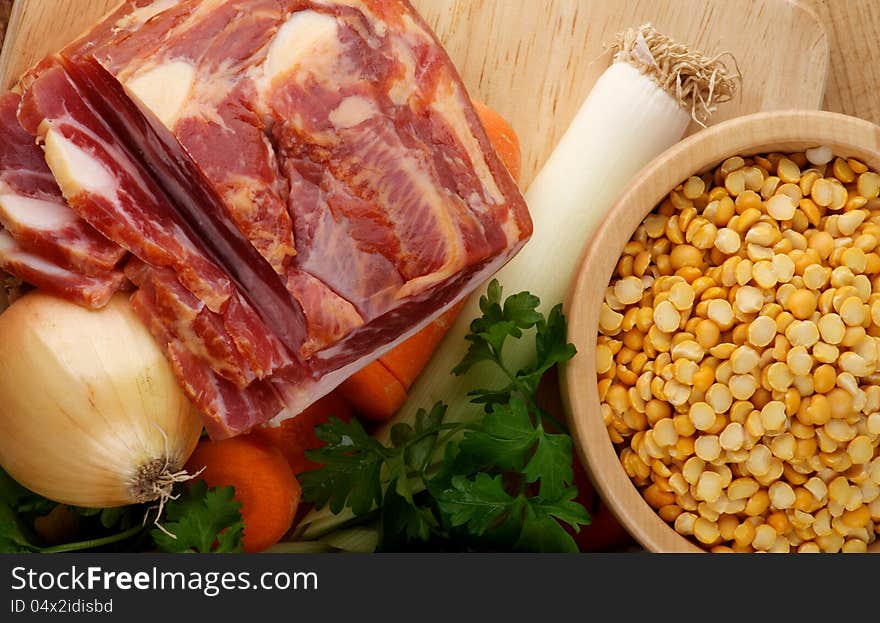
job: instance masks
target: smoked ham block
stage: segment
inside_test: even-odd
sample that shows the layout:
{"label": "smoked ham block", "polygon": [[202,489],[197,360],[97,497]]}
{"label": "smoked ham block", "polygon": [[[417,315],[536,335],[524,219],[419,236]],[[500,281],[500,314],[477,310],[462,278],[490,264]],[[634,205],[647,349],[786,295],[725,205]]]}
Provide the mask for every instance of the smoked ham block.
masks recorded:
{"label": "smoked ham block", "polygon": [[406,0],[128,0],[87,34],[22,77],[18,122],[45,147],[45,159],[81,227],[95,231],[132,257],[125,272],[136,288],[133,304],[166,353],[188,395],[203,414],[212,438],[231,437],[264,422],[293,416],[450,307],[501,267],[530,237],[532,224],[522,196],[491,146],[452,63],[426,25]]}

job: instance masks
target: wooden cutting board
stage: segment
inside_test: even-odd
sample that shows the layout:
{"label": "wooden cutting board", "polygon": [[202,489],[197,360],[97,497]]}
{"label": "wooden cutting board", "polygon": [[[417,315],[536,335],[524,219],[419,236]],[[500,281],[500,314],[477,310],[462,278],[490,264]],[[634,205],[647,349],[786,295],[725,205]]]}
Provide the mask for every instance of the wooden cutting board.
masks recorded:
{"label": "wooden cutting board", "polygon": [[[829,42],[825,31],[813,11],[793,0],[548,0],[411,0],[436,32],[458,67],[469,90],[509,119],[519,136],[523,147],[523,184],[528,184],[568,125],[590,88],[610,61],[605,47],[620,30],[651,21],[658,29],[711,55],[729,50],[736,58],[744,80],[741,96],[721,108],[714,121],[762,110],[790,108],[819,108],[823,98],[829,63]],[[16,0],[0,61],[0,87],[8,88],[24,70],[89,27],[120,0]]]}
{"label": "wooden cutting board", "polygon": [[880,97],[876,97],[874,93],[880,80],[880,42],[877,37],[880,32],[880,3],[875,0],[799,0],[815,11],[826,28],[831,50],[831,56],[824,105],[824,109],[858,117],[880,125]]}

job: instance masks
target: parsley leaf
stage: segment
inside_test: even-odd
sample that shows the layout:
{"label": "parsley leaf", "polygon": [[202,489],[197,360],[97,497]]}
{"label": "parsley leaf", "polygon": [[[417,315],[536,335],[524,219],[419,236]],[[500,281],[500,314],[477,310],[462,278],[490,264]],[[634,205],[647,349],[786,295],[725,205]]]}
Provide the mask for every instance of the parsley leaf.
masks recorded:
{"label": "parsley leaf", "polygon": [[382,546],[384,550],[396,549],[400,543],[408,543],[414,541],[428,541],[432,534],[439,527],[431,509],[414,503],[412,497],[408,500],[397,493],[397,482],[390,484],[383,500],[382,525]]}
{"label": "parsley leaf", "polygon": [[24,488],[8,474],[4,470],[0,470],[0,503],[6,504],[11,511],[18,514],[33,513],[40,516],[48,514],[58,504]]}
{"label": "parsley leaf", "polygon": [[130,511],[129,507],[103,508],[100,513],[100,521],[102,526],[109,529],[122,525],[126,527],[131,524],[129,515]]}
{"label": "parsley leaf", "polygon": [[332,417],[328,422],[316,428],[318,438],[326,444],[322,449],[306,451],[306,457],[324,466],[319,469],[303,473],[300,477],[304,497],[315,504],[319,509],[329,504],[330,510],[337,515],[348,505],[356,515],[363,515],[371,511],[374,502],[380,504],[382,496],[381,468],[386,459],[393,455],[388,450],[366,432],[355,417],[347,423]]}
{"label": "parsley leaf", "polygon": [[243,525],[239,511],[240,503],[233,499],[234,492],[232,488],[209,490],[203,481],[195,482],[167,504],[163,527],[178,537],[174,539],[157,528],[148,533],[145,516],[156,508],[148,505],[138,505],[108,508],[87,508],[69,507],[84,520],[78,534],[81,541],[43,546],[32,529],[32,518],[48,513],[62,505],[43,498],[21,486],[4,471],[0,469],[0,552],[68,552],[95,549],[114,551],[130,551],[140,548],[152,538],[161,551],[176,552],[192,551],[207,552],[213,551],[224,552],[240,551]]}
{"label": "parsley leaf", "polygon": [[541,319],[536,325],[535,343],[537,356],[536,363],[527,369],[517,373],[517,380],[527,393],[535,394],[542,378],[552,367],[570,360],[576,353],[574,345],[566,342],[566,324],[561,305],[557,305],[551,311],[547,319]]}
{"label": "parsley leaf", "polygon": [[527,292],[521,292],[506,299],[503,306],[503,317],[509,321],[513,322],[520,329],[526,330],[544,321],[542,314],[536,310],[540,304],[539,298]]}
{"label": "parsley leaf", "polygon": [[591,522],[589,515],[584,507],[575,501],[578,494],[577,487],[567,487],[556,499],[547,500],[542,497],[534,498],[531,502],[531,507],[537,515],[553,517],[568,524],[577,531],[579,531],[579,525],[587,525]]}
{"label": "parsley leaf", "polygon": [[567,327],[561,304],[557,304],[551,311],[546,320],[542,319],[536,324],[537,330],[535,339],[537,358],[545,369],[549,369],[548,366],[570,360],[577,353],[573,344],[567,343]]}
{"label": "parsley leaf", "polygon": [[513,398],[509,405],[492,404],[492,410],[483,420],[477,430],[466,432],[460,444],[461,451],[470,455],[481,466],[495,465],[499,468],[517,470],[525,465],[528,453],[536,443],[536,431],[529,415],[528,409],[523,400],[519,398]]}
{"label": "parsley leaf", "polygon": [[537,310],[541,300],[527,292],[522,292],[509,297],[501,304],[501,288],[497,281],[493,279],[486,294],[480,298],[480,307],[483,315],[472,322],[470,326],[470,333],[464,338],[471,343],[466,356],[453,370],[454,375],[464,375],[476,364],[483,361],[493,361],[500,364],[502,359],[502,352],[504,344],[509,337],[521,338],[523,330],[529,329],[543,321],[543,317]]}
{"label": "parsley leaf", "polygon": [[526,513],[521,532],[515,546],[515,550],[541,553],[564,552],[577,552],[578,548],[574,540],[557,521],[549,516],[535,514],[530,507]]}
{"label": "parsley leaf", "polygon": [[27,536],[29,532],[24,517],[42,516],[47,514],[58,505],[30,491],[21,485],[0,468],[0,553],[18,553],[39,551],[39,547]]}
{"label": "parsley leaf", "polygon": [[461,451],[471,457],[476,464],[484,467],[489,466],[521,473],[529,484],[540,481],[541,494],[550,498],[558,497],[565,488],[573,479],[573,455],[570,435],[548,433],[541,422],[533,423],[527,406],[521,398],[513,396],[508,405],[493,404],[492,410],[475,430],[466,433],[460,443]]}
{"label": "parsley leaf", "polygon": [[460,376],[466,373],[475,365],[484,361],[494,361],[495,357],[491,347],[483,338],[481,335],[469,334],[464,338],[470,342],[470,346],[465,356],[459,364],[453,369],[453,373]]}
{"label": "parsley leaf", "polygon": [[[566,325],[561,304],[554,307],[546,317],[539,311],[540,299],[526,291],[502,299],[502,287],[494,279],[479,302],[481,315],[470,323],[468,352],[452,373],[463,376],[477,364],[495,364],[507,379],[503,386],[474,389],[469,395],[471,403],[482,407],[476,419],[466,424],[445,424],[446,406],[438,402],[428,411],[419,409],[413,424],[396,423],[390,431],[391,445],[387,448],[368,435],[355,419],[347,425],[335,420],[316,429],[325,446],[306,455],[323,467],[300,475],[304,498],[321,508],[327,504],[336,515],[348,506],[359,517],[378,509],[382,531],[381,548],[388,550],[412,542],[439,544],[443,547],[472,546],[533,551],[574,551],[576,544],[559,522],[575,527],[590,523],[586,509],[576,501],[577,490],[573,485],[573,457],[571,436],[558,430],[562,427],[538,406],[536,395],[541,380],[550,369],[574,356],[575,348],[566,342]],[[515,371],[505,361],[504,348],[509,339],[525,339],[525,332],[534,330],[534,358],[531,364]]]}
{"label": "parsley leaf", "polygon": [[583,506],[574,501],[578,493],[576,487],[570,487],[563,492],[558,499],[546,501],[539,497],[529,499],[524,511],[522,528],[514,548],[520,551],[543,552],[578,552],[578,547],[571,535],[558,522],[563,521],[579,531],[579,526],[589,524],[590,518]]}
{"label": "parsley leaf", "polygon": [[101,526],[107,529],[126,529],[132,526],[138,521],[143,521],[136,517],[133,510],[138,507],[126,506],[121,507],[99,508],[72,507],[81,517],[97,517]]}
{"label": "parsley leaf", "polygon": [[490,413],[493,409],[493,405],[506,405],[511,399],[512,394],[516,391],[516,384],[512,383],[502,388],[493,390],[487,389],[477,389],[470,391],[468,395],[471,397],[471,402],[475,404],[483,404],[485,413]]}
{"label": "parsley leaf", "polygon": [[[427,469],[433,454],[446,410],[446,406],[438,402],[428,413],[423,409],[418,410],[414,429],[405,424],[396,425],[400,427],[405,426],[409,429],[406,437],[407,443],[404,449],[404,462],[409,469],[422,473]],[[394,447],[400,447],[396,443]],[[392,429],[392,440],[394,431]]]}
{"label": "parsley leaf", "polygon": [[498,526],[509,529],[514,526],[515,542],[504,544],[520,551],[547,552],[560,552],[577,551],[576,543],[557,520],[568,523],[578,530],[580,525],[589,524],[589,516],[584,508],[573,499],[577,496],[577,488],[571,487],[563,492],[559,499],[546,501],[539,497],[530,498],[523,494],[515,497],[508,494],[501,475],[491,477],[483,472],[471,481],[458,476],[453,478],[451,488],[436,494],[436,502],[452,527],[465,526],[470,537],[479,537],[489,532],[495,532]]}
{"label": "parsley leaf", "polygon": [[151,534],[157,547],[164,552],[178,553],[189,552],[210,553],[239,552],[242,548],[242,535],[245,527],[240,512],[241,503],[234,500],[234,487],[224,487],[209,489],[204,481],[199,480],[194,482],[181,493],[179,498],[169,501],[166,505],[166,522],[163,527],[171,536],[161,529],[152,529]]}
{"label": "parsley leaf", "polygon": [[537,442],[533,456],[522,472],[528,482],[532,483],[540,481],[540,492],[543,497],[554,498],[559,496],[565,488],[566,484],[570,484],[573,480],[573,461],[572,444],[570,436],[566,434],[548,434],[539,422],[536,432]]}
{"label": "parsley leaf", "polygon": [[482,535],[505,514],[514,511],[518,501],[507,493],[500,475],[493,477],[485,473],[479,473],[473,481],[458,475],[452,478],[451,487],[437,495],[436,500],[439,508],[453,527],[466,526],[471,534],[478,536]]}
{"label": "parsley leaf", "polygon": [[31,544],[25,536],[19,523],[18,517],[14,510],[5,502],[0,502],[0,553],[22,553],[38,551],[39,548]]}

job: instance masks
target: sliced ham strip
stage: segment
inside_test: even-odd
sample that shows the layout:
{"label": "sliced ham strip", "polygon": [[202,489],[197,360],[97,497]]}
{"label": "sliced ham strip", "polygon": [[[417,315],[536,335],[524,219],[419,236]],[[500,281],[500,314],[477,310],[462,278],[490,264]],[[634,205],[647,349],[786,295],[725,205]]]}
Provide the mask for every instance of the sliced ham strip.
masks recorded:
{"label": "sliced ham strip", "polygon": [[83,98],[60,64],[55,63],[44,70],[24,94],[19,114],[22,126],[44,142],[47,162],[71,208],[104,236],[155,267],[173,267],[183,283],[214,311],[220,310],[235,289],[230,279],[196,248],[181,226],[173,220],[166,198],[137,161],[130,158],[111,131]]}
{"label": "sliced ham strip", "polygon": [[102,236],[74,213],[67,205],[44,159],[43,152],[32,136],[23,129],[16,118],[21,96],[13,92],[0,97],[0,223],[23,249],[71,271],[98,277],[111,272],[125,255],[125,251]]}
{"label": "sliced ham strip", "polygon": [[233,431],[245,431],[281,412],[284,407],[284,402],[270,381],[255,381],[243,389],[215,372],[213,368],[195,354],[186,342],[168,332],[167,317],[156,304],[148,288],[141,288],[132,297],[133,309],[161,345],[184,390],[203,412],[212,415],[204,420],[207,431],[214,438],[228,438]]}
{"label": "sliced ham strip", "polygon": [[267,328],[288,350],[294,357],[299,357],[305,334],[303,311],[298,301],[291,295],[282,279],[226,214],[222,200],[196,164],[176,139],[149,111],[145,112],[128,96],[120,83],[91,57],[81,57],[74,60],[62,59],[65,71],[77,90],[104,125],[112,134],[115,143],[120,149],[119,157],[140,166],[143,179],[156,190],[153,196],[155,202],[147,208],[177,226],[201,257],[205,257],[231,278],[237,288],[234,296],[241,296],[256,313]]}
{"label": "sliced ham strip", "polygon": [[101,276],[89,276],[69,270],[30,252],[21,247],[8,232],[0,230],[0,269],[48,292],[75,302],[88,308],[97,309],[105,306],[125,281],[125,275],[120,271],[108,272]]}

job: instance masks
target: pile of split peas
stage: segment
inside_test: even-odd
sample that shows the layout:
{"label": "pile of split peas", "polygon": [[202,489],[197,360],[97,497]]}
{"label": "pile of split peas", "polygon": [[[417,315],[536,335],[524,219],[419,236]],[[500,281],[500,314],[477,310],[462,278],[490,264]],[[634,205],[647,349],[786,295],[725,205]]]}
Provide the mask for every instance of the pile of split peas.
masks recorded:
{"label": "pile of split peas", "polygon": [[858,160],[835,157],[827,146],[800,153],[728,158],[715,169],[682,182],[642,222],[623,251],[602,303],[596,352],[602,415],[623,467],[651,507],[678,532],[713,552],[865,552],[880,530],[880,176]]}

